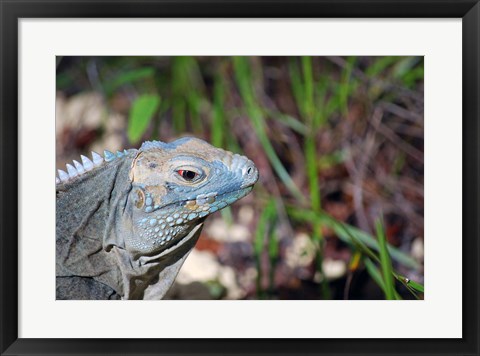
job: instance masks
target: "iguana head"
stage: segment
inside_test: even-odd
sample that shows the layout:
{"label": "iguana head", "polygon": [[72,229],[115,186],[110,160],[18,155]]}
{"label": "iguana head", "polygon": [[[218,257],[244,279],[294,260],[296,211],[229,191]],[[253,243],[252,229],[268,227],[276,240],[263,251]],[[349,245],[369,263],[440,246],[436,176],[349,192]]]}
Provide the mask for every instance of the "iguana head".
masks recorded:
{"label": "iguana head", "polygon": [[132,206],[126,209],[132,213],[132,232],[125,242],[126,249],[136,254],[156,254],[174,246],[209,215],[231,204],[249,193],[258,179],[258,171],[253,162],[246,157],[216,148],[202,140],[194,138],[182,138],[170,143],[154,142],[145,142],[137,152],[132,162],[130,176],[132,187],[127,202]]}

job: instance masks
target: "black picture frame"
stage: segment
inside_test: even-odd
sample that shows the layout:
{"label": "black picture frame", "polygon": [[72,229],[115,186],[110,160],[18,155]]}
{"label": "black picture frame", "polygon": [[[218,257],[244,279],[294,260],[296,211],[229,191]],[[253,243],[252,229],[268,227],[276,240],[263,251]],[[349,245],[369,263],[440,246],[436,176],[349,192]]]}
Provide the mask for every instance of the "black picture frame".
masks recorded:
{"label": "black picture frame", "polygon": [[[67,1],[49,0],[27,1],[1,0],[1,73],[0,100],[1,118],[0,122],[1,142],[1,187],[0,292],[0,355],[68,354],[181,355],[191,354],[254,355],[281,354],[346,355],[479,355],[479,220],[479,101],[480,97],[479,64],[480,5],[477,0],[423,0],[419,1],[399,0],[287,0],[279,1],[257,0],[179,0]],[[463,337],[459,339],[24,339],[18,338],[18,246],[18,132],[18,19],[23,18],[134,17],[221,17],[226,18],[249,17],[343,17],[462,18],[463,92],[463,248]]]}

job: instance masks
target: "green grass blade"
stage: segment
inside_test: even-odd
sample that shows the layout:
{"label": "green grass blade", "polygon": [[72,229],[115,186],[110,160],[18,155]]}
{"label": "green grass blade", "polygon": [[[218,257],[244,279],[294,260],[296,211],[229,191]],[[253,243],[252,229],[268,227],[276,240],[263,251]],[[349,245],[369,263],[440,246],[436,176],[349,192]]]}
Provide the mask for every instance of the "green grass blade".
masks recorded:
{"label": "green grass blade", "polygon": [[172,85],[171,89],[172,93],[172,111],[173,125],[175,130],[178,134],[186,132],[187,126],[187,111],[194,115],[195,115],[195,94],[192,95],[192,90],[195,90],[193,81],[195,80],[195,73],[194,69],[195,64],[192,57],[186,56],[179,56],[173,58],[171,70],[172,70]]}
{"label": "green grass blade", "polygon": [[[352,240],[351,235],[370,248],[379,251],[379,246],[377,240],[369,234],[359,229],[347,224],[341,222],[333,218],[324,212],[323,211],[316,213],[310,210],[302,209],[298,209],[298,207],[288,207],[287,210],[289,215],[296,220],[301,221],[318,222],[324,224],[334,230],[334,231],[341,240],[352,245]],[[393,259],[405,266],[414,269],[419,269],[420,265],[413,258],[401,251],[390,245],[388,245],[388,250]]]}
{"label": "green grass blade", "polygon": [[379,246],[380,259],[383,278],[385,285],[385,294],[387,299],[391,300],[395,300],[395,290],[392,265],[389,253],[387,247],[387,243],[384,229],[382,224],[380,220],[377,220],[375,226],[376,224],[376,230]]}
{"label": "green grass blade", "polygon": [[356,59],[356,57],[349,57],[346,62],[346,67],[342,74],[341,80],[337,89],[338,103],[339,106],[343,115],[346,116],[348,115],[348,101],[352,87],[351,78],[352,80],[352,73]]}
{"label": "green grass blade", "polygon": [[304,107],[303,113],[304,111],[305,118],[313,130],[314,105],[314,84],[313,74],[312,61],[311,57],[305,56],[301,57],[302,61],[302,66],[304,82],[304,95],[302,103]]}
{"label": "green grass blade", "polygon": [[316,143],[315,138],[312,134],[306,137],[304,150],[305,154],[305,168],[307,171],[307,175],[309,183],[310,196],[310,200],[311,206],[314,211],[319,211],[321,207],[320,193],[320,189],[318,179],[318,162],[316,148]]}
{"label": "green grass blade", "polygon": [[233,217],[232,213],[231,206],[227,206],[220,211],[222,218],[227,224],[227,225],[231,226],[233,223]]}
{"label": "green grass blade", "polygon": [[270,223],[276,214],[276,208],[275,201],[272,197],[267,203],[260,216],[257,224],[257,228],[255,234],[255,238],[253,243],[253,247],[256,264],[257,271],[257,275],[256,286],[257,296],[264,298],[264,293],[261,282],[263,276],[263,272],[261,260],[265,247],[266,237]]}
{"label": "green grass blade", "polygon": [[397,62],[399,57],[395,56],[384,56],[380,57],[377,57],[373,63],[369,66],[365,72],[366,75],[371,78],[378,77],[380,76],[385,69],[391,66]]}
{"label": "green grass blade", "polygon": [[258,255],[264,250],[266,233],[268,233],[269,225],[276,217],[277,212],[276,209],[275,198],[269,199],[260,216],[259,221],[257,226],[255,242],[254,248],[254,252]]}
{"label": "green grass blade", "polygon": [[364,264],[367,271],[372,278],[383,291],[385,292],[385,284],[381,274],[377,267],[375,265],[373,261],[369,258],[364,258]]}
{"label": "green grass blade", "polygon": [[222,75],[217,75],[215,79],[214,85],[213,102],[213,120],[211,130],[212,144],[217,147],[224,147],[225,141],[225,136],[224,134],[226,125],[225,118],[225,103],[224,105],[225,97],[225,85],[224,80]]}
{"label": "green grass blade", "polygon": [[[341,226],[351,239],[351,241],[357,250],[360,251],[374,261],[381,265],[381,259],[369,248],[365,244],[359,240],[347,230],[343,224]],[[416,290],[409,285],[410,281],[406,278],[402,276],[395,272],[392,267],[391,275],[406,287],[409,292],[417,299],[420,299],[418,295],[416,294]],[[414,282],[417,287],[423,290],[423,286],[421,284]],[[395,292],[397,299],[401,299],[396,291]]]}
{"label": "green grass blade", "polygon": [[305,117],[304,105],[298,104],[303,102],[303,99],[305,95],[304,89],[302,84],[300,70],[296,62],[296,58],[292,58],[289,63],[289,70],[292,92],[294,97],[297,104],[298,109],[302,117]]}
{"label": "green grass blade", "polygon": [[[384,281],[381,274],[379,270],[374,263],[370,258],[364,258],[364,264],[368,273],[381,289],[386,293],[386,289]],[[400,295],[399,295],[397,291],[394,291],[394,295],[396,300],[400,300],[402,299]]]}
{"label": "green grass blade", "polygon": [[422,57],[412,57],[408,56],[406,57],[401,57],[393,67],[392,72],[394,78],[397,78],[401,79],[406,75],[411,72],[416,65],[422,60]]}
{"label": "green grass blade", "polygon": [[424,294],[424,287],[423,285],[419,283],[409,279],[394,272],[394,277],[407,288],[408,291],[418,299],[420,299],[420,297],[416,293],[420,293]]}
{"label": "green grass blade", "polygon": [[155,74],[155,69],[152,67],[145,67],[141,68],[135,69],[125,72],[122,72],[115,77],[111,80],[106,82],[104,89],[108,96],[112,95],[115,90],[123,85],[130,84],[137,81],[153,78]]}
{"label": "green grass blade", "polygon": [[281,122],[294,131],[302,135],[303,136],[307,135],[308,131],[308,130],[307,126],[296,118],[284,113],[278,112],[272,110],[264,109],[264,111],[265,115],[270,117],[276,120]]}
{"label": "green grass blade", "polygon": [[407,285],[408,286],[421,293],[424,293],[424,286],[419,283],[412,280],[408,280]]}

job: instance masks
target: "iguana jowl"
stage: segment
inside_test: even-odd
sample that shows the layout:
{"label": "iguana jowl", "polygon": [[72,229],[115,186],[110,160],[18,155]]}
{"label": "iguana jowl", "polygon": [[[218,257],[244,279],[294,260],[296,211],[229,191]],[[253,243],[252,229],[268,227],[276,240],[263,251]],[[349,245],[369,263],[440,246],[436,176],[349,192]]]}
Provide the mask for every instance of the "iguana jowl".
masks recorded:
{"label": "iguana jowl", "polygon": [[67,172],[60,171],[56,181],[56,283],[57,299],[161,299],[172,284],[181,266],[198,239],[205,219],[208,215],[231,204],[249,193],[258,179],[258,171],[252,161],[243,156],[216,148],[202,140],[194,138],[182,138],[170,143],[156,141],[146,142],[138,150],[132,149],[114,154],[105,150],[104,158],[94,152],[91,160],[82,155],[82,163],[74,161],[74,165],[67,165]]}

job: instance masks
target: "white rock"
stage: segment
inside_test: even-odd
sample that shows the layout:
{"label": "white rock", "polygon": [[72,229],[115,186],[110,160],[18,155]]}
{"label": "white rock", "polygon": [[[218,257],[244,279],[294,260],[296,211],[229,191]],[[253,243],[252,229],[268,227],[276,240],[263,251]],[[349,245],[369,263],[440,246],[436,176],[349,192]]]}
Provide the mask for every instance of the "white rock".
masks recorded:
{"label": "white rock", "polygon": [[226,299],[240,299],[245,296],[245,292],[241,289],[237,283],[235,275],[235,271],[229,266],[221,266],[219,275],[218,279],[221,284],[226,287],[227,291]]}
{"label": "white rock", "polygon": [[227,241],[241,242],[242,241],[247,242],[245,241],[250,241],[250,237],[251,235],[249,229],[245,226],[237,224],[233,224],[230,228],[227,233]]}
{"label": "white rock", "polygon": [[253,208],[249,205],[242,205],[239,210],[238,213],[238,221],[243,225],[249,225],[252,221],[254,218],[255,212]]}
{"label": "white rock", "polygon": [[206,233],[213,239],[220,242],[246,242],[251,240],[251,234],[249,230],[246,226],[239,224],[233,224],[229,226],[223,219],[213,219],[205,228]]}
{"label": "white rock", "polygon": [[325,259],[322,263],[323,275],[318,271],[315,272],[314,277],[314,281],[320,284],[325,276],[327,280],[332,280],[340,278],[346,274],[347,270],[347,263],[341,260]]}
{"label": "white rock", "polygon": [[322,264],[323,273],[328,280],[336,279],[341,277],[344,276],[347,271],[347,266],[346,262],[341,260],[325,259]]}
{"label": "white rock", "polygon": [[303,267],[307,266],[311,264],[315,256],[316,250],[314,243],[308,235],[304,233],[298,233],[292,241],[291,245],[286,248],[285,253],[286,264],[291,268]]}
{"label": "white rock", "polygon": [[422,262],[424,258],[424,242],[422,238],[418,237],[412,243],[411,249],[411,253],[412,257],[416,259],[418,261]]}
{"label": "white rock", "polygon": [[219,263],[214,254],[208,251],[200,251],[193,249],[186,260],[179,273],[175,281],[180,284],[188,284],[194,282],[200,282],[217,281],[227,289],[227,299],[240,299],[244,296],[244,292],[239,286],[236,280],[235,271],[229,266],[224,266]]}
{"label": "white rock", "polygon": [[176,279],[177,283],[188,284],[196,281],[205,282],[215,280],[218,276],[220,272],[220,265],[213,253],[206,251],[199,251],[193,248],[182,267]]}

